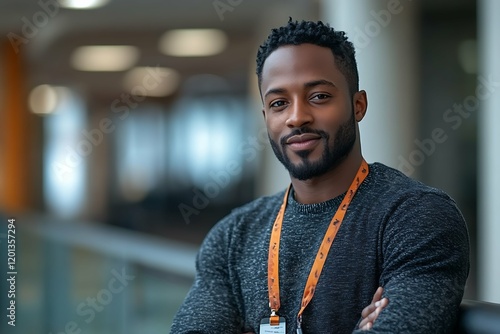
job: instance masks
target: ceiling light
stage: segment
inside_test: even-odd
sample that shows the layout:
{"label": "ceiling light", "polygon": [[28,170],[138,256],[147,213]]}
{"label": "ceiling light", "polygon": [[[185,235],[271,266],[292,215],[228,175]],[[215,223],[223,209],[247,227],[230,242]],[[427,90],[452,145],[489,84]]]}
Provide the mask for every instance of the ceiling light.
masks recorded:
{"label": "ceiling light", "polygon": [[162,97],[170,95],[176,91],[179,85],[179,75],[177,71],[173,69],[165,67],[135,67],[126,74],[124,81],[124,88],[132,94],[135,95],[141,96]]}
{"label": "ceiling light", "polygon": [[104,6],[105,5],[110,1],[108,0],[60,0],[58,1],[61,6],[62,7],[72,9],[92,9]]}
{"label": "ceiling light", "polygon": [[71,62],[73,67],[78,70],[85,71],[122,71],[131,68],[137,61],[139,57],[139,52],[137,48],[132,46],[83,46],[76,49],[71,56]]}
{"label": "ceiling light", "polygon": [[185,57],[208,56],[214,55],[220,53],[225,49],[227,42],[226,34],[222,31],[217,29],[180,29],[168,31],[161,36],[159,43],[159,48],[162,53],[172,56]]}
{"label": "ceiling light", "polygon": [[58,87],[44,84],[36,87],[30,92],[28,99],[28,103],[30,108],[33,113],[43,115],[54,113],[62,99],[65,97],[69,89],[65,87]]}

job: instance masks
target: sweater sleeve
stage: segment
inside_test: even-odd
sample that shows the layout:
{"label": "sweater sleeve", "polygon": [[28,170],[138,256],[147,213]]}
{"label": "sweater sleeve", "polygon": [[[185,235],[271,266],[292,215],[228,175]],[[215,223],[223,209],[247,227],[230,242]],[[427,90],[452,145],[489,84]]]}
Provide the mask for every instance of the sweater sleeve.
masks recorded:
{"label": "sweater sleeve", "polygon": [[223,331],[229,333],[241,333],[241,319],[231,287],[227,261],[228,257],[228,246],[229,240],[226,222],[229,218],[217,224],[209,233],[202,244],[196,260],[196,274],[194,283],[174,319],[171,329],[171,333],[180,334],[219,334]]}
{"label": "sweater sleeve", "polygon": [[[469,242],[467,229],[464,219],[452,200],[442,193],[426,193],[404,200],[395,208],[380,232],[380,248],[382,260],[382,270],[379,284],[384,287],[384,297],[389,298],[389,305],[381,312],[370,333],[452,333],[469,271]],[[356,329],[353,333],[367,333]]]}

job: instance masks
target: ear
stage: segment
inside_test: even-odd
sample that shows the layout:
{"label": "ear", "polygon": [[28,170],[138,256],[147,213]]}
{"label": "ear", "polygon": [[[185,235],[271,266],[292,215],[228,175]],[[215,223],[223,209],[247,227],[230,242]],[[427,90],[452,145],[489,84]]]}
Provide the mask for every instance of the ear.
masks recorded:
{"label": "ear", "polygon": [[361,91],[356,92],[353,97],[353,107],[356,121],[359,122],[363,119],[366,113],[367,109],[367,96],[365,91],[363,90],[359,90]]}
{"label": "ear", "polygon": [[265,121],[266,119],[266,115],[264,107],[262,110],[262,114],[264,118]]}

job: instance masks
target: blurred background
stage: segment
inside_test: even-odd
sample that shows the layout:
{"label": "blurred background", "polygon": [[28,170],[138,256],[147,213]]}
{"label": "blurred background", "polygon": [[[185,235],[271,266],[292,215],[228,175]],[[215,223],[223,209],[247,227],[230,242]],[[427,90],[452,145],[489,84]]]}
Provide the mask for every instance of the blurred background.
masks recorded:
{"label": "blurred background", "polygon": [[[380,161],[430,185],[447,191],[456,201],[468,223],[472,247],[472,268],[464,297],[500,303],[499,228],[498,194],[500,161],[498,155],[500,114],[492,106],[500,104],[500,46],[496,36],[500,33],[499,0],[314,0],[59,0],[20,1],[0,0],[0,236],[2,333],[167,333],[176,311],[193,281],[196,250],[210,228],[233,208],[262,195],[280,191],[290,180],[268,146],[255,75],[255,52],[272,28],[286,24],[288,18],[327,21],[338,30],[345,30],[356,47],[361,89],[368,91],[369,111],[361,126],[363,151],[368,162]],[[9,326],[3,313],[9,305],[7,272],[16,271],[16,327]],[[16,219],[16,261],[14,269],[7,267],[8,219]]]}

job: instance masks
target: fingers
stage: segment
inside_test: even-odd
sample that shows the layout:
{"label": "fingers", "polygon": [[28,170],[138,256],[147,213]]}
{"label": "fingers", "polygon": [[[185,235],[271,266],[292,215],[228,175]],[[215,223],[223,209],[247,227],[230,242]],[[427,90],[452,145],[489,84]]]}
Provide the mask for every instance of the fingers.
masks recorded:
{"label": "fingers", "polygon": [[367,318],[371,313],[375,311],[376,308],[375,303],[371,303],[371,304],[364,308],[361,314],[362,318]]}
{"label": "fingers", "polygon": [[382,287],[379,287],[376,291],[372,299],[372,300],[371,304],[364,308],[361,315],[364,318],[368,317],[368,315],[375,311],[376,308],[375,303],[379,301],[381,299],[383,292],[384,291]]}
{"label": "fingers", "polygon": [[363,318],[358,327],[363,330],[369,330],[372,328],[375,321],[378,317],[382,310],[388,305],[389,301],[387,298],[382,298],[383,291],[384,291],[382,287],[379,287],[376,291],[372,299],[371,304],[364,308],[361,314]]}
{"label": "fingers", "polygon": [[361,329],[371,329],[372,326],[381,311],[381,308],[375,308],[373,312],[372,312],[360,322],[359,327]]}
{"label": "fingers", "polygon": [[389,302],[388,298],[384,298],[380,300],[380,302],[375,303],[375,305],[378,309],[379,307],[381,312],[387,305],[388,307]]}
{"label": "fingers", "polygon": [[378,288],[375,293],[372,299],[372,303],[374,303],[380,300],[382,296],[384,290],[383,287],[378,287]]}
{"label": "fingers", "polygon": [[360,327],[361,330],[368,330],[372,329],[373,325],[371,322],[366,323],[363,327]]}
{"label": "fingers", "polygon": [[[371,313],[370,313],[365,317],[363,319],[360,323],[359,326],[360,329],[367,330],[371,329],[376,320],[384,308],[388,305],[389,301],[387,298],[384,298],[379,301],[375,302],[374,305],[375,307]],[[368,307],[364,309],[366,310]]]}

